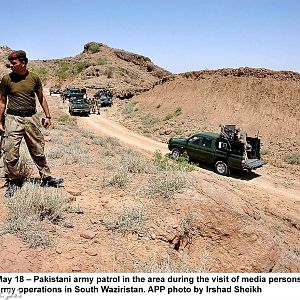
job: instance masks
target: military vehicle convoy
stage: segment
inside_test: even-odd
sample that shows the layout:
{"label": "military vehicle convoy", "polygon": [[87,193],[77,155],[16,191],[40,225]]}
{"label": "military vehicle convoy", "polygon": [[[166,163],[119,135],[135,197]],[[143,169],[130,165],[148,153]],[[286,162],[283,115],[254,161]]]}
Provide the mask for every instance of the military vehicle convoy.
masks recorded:
{"label": "military vehicle convoy", "polygon": [[109,89],[101,89],[95,93],[93,98],[97,101],[100,101],[100,105],[103,106],[110,106],[111,108],[113,101],[112,103],[112,99],[113,95],[111,90]]}
{"label": "military vehicle convoy", "polygon": [[61,92],[60,87],[56,86],[52,86],[52,88],[51,86],[49,90],[50,94],[50,95],[55,94],[61,94]]}
{"label": "military vehicle convoy", "polygon": [[70,97],[74,94],[82,93],[86,94],[86,89],[82,88],[71,87],[67,87],[61,94],[61,96],[63,100],[63,101],[68,100],[69,100]]}
{"label": "military vehicle convoy", "polygon": [[88,102],[87,103],[86,94],[84,93],[75,93],[71,95],[69,99],[69,111],[70,115],[76,115],[74,114],[83,115],[89,116],[90,112],[90,106]]}
{"label": "military vehicle convoy", "polygon": [[248,171],[254,170],[263,166],[263,165],[267,163],[260,159],[260,139],[257,137],[248,137],[247,134],[239,129],[237,129],[235,125],[226,125],[221,127],[221,133],[212,133],[206,132],[194,134],[193,136],[186,138],[182,137],[176,138],[171,138],[168,142],[168,149],[172,152],[172,156],[175,160],[184,153],[188,155],[190,159],[196,160],[211,164],[213,165],[216,172],[221,175],[228,175],[232,169]]}

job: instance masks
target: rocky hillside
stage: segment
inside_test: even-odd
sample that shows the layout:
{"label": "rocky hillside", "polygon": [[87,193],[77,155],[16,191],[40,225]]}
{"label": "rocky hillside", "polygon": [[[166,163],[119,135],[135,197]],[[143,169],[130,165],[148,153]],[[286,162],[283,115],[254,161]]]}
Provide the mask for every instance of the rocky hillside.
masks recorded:
{"label": "rocky hillside", "polygon": [[[122,99],[130,98],[134,95],[150,89],[164,78],[171,75],[171,73],[157,66],[147,57],[122,50],[111,48],[101,43],[91,42],[84,45],[83,52],[73,57],[68,57],[60,59],[46,60],[30,60],[28,67],[40,75],[44,83],[48,86],[57,85],[63,88],[70,85],[82,87],[86,87],[91,97],[97,89],[102,88],[109,87],[113,89],[115,97]],[[7,53],[11,50],[3,46],[0,53],[0,60],[6,63]],[[3,75],[7,71],[4,65],[0,70],[0,75]]]}

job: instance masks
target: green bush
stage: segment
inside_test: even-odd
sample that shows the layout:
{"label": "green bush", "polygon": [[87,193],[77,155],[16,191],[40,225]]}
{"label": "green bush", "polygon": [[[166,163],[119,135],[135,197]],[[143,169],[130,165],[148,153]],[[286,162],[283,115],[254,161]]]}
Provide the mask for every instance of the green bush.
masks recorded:
{"label": "green bush", "polygon": [[177,135],[182,135],[184,133],[184,129],[179,127],[174,129],[174,133]]}
{"label": "green bush", "polygon": [[89,63],[86,61],[79,61],[81,62],[76,62],[73,66],[72,72],[74,73],[72,74],[78,74],[83,70],[88,67],[89,67]]}
{"label": "green bush", "polygon": [[149,114],[142,116],[141,119],[143,125],[146,126],[150,126],[158,122],[159,120],[158,118],[150,114]]}
{"label": "green bush", "polygon": [[103,65],[107,64],[107,58],[105,57],[103,57],[96,60],[96,65]]}
{"label": "green bush", "polygon": [[289,164],[296,164],[296,165],[300,164],[300,152],[292,152],[290,153],[285,155],[284,157],[284,161],[288,163]]}
{"label": "green bush", "polygon": [[76,127],[77,125],[77,120],[76,118],[69,115],[61,115],[58,120],[60,124],[64,125],[68,125],[72,127]]}
{"label": "green bush", "polygon": [[36,68],[32,70],[32,72],[38,75],[43,83],[46,83],[47,76],[48,72],[46,68],[42,67],[38,67],[40,68]]}
{"label": "green bush", "polygon": [[96,43],[92,44],[89,48],[89,52],[92,53],[96,53],[100,51],[100,45]]}
{"label": "green bush", "polygon": [[57,70],[56,71],[56,75],[60,81],[62,81],[66,79],[68,75],[69,71],[69,64],[67,62],[63,61],[61,61],[58,66]]}
{"label": "green bush", "polygon": [[165,116],[164,121],[166,121],[172,119],[174,117],[178,116],[182,114],[182,109],[179,107],[177,107],[175,111],[166,115],[166,118]]}
{"label": "green bush", "polygon": [[137,108],[135,107],[136,103],[134,102],[130,102],[128,103],[124,106],[123,111],[122,109],[123,114],[130,114],[134,112],[135,111],[137,111]]}
{"label": "green bush", "polygon": [[189,158],[186,153],[182,154],[177,160],[170,159],[168,154],[164,156],[162,154],[159,150],[156,150],[154,154],[154,165],[160,170],[164,171],[169,170],[187,172],[195,171],[196,167],[194,164],[189,163]]}

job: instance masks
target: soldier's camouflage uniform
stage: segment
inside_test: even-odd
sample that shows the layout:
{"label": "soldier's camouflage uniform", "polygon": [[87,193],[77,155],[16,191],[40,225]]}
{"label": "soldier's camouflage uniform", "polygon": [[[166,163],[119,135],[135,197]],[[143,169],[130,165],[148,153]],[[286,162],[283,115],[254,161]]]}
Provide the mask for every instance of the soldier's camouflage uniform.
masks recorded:
{"label": "soldier's camouflage uniform", "polygon": [[38,121],[36,117],[23,117],[11,115],[7,114],[5,118],[5,137],[3,143],[3,150],[4,154],[3,158],[4,164],[5,177],[11,179],[17,179],[19,174],[20,167],[19,166],[20,163],[19,158],[19,150],[22,139],[24,138],[30,154],[37,167],[40,174],[41,178],[44,178],[50,176],[50,170],[47,164],[46,158],[44,154],[44,144],[45,146],[44,138],[37,124]]}

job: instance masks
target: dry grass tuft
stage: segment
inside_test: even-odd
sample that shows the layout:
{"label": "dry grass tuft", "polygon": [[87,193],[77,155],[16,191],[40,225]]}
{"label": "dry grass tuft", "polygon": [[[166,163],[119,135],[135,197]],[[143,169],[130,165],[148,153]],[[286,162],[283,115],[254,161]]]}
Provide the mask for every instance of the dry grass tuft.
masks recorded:
{"label": "dry grass tuft", "polygon": [[142,231],[144,229],[144,225],[146,214],[145,208],[142,206],[137,206],[129,207],[125,206],[119,213],[115,214],[111,214],[107,216],[104,220],[104,223],[106,227],[110,230],[123,232],[133,232],[137,233]]}
{"label": "dry grass tuft", "polygon": [[163,171],[152,177],[148,180],[148,184],[144,187],[144,191],[147,196],[151,198],[159,196],[165,199],[169,199],[173,197],[175,193],[180,192],[184,188],[189,186],[189,182],[186,177],[184,173],[180,172],[172,171]]}
{"label": "dry grass tuft", "polygon": [[18,234],[24,241],[32,246],[49,245],[53,242],[51,236],[44,230],[42,222],[46,220],[54,224],[57,224],[64,219],[63,213],[67,210],[67,202],[59,189],[50,189],[31,183],[26,183],[21,189],[17,190],[12,198],[8,201],[9,214],[5,224],[4,225],[4,231]]}

